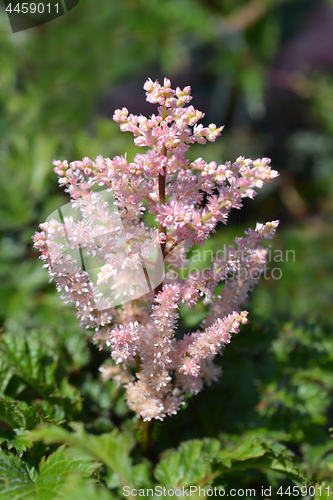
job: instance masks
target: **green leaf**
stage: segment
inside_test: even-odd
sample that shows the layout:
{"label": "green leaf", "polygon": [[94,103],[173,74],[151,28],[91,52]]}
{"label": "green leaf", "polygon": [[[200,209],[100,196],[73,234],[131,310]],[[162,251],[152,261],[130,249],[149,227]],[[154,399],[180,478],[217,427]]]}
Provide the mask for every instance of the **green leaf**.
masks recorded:
{"label": "green leaf", "polygon": [[[177,451],[169,450],[164,454],[162,459],[156,467],[154,474],[160,485],[174,488],[193,485],[198,483],[206,477],[210,475],[212,471],[212,465],[210,462],[210,457],[216,454],[221,446],[218,440],[197,440],[189,441],[182,443]],[[203,457],[207,458],[204,461]]]}
{"label": "green leaf", "polygon": [[55,379],[55,373],[58,364],[58,360],[55,353],[50,354],[46,346],[38,339],[36,334],[32,333],[23,334],[17,335],[13,335],[7,334],[3,335],[1,345],[2,355],[6,362],[14,367],[16,374],[24,379],[38,390],[42,391],[44,385],[49,386],[48,390],[50,390]]}
{"label": "green leaf", "polygon": [[17,457],[12,454],[8,455],[4,453],[6,452],[0,451],[0,489],[2,486],[4,490],[12,488],[17,487],[17,488],[29,486],[31,482],[29,475],[24,463]]}
{"label": "green leaf", "polygon": [[70,499],[78,498],[81,500],[114,500],[119,497],[115,497],[107,488],[102,486],[98,486],[91,481],[82,483],[82,478],[79,474],[71,473],[66,476],[64,484],[61,488],[56,498],[67,500]]}
{"label": "green leaf", "polygon": [[217,440],[195,440],[182,443],[177,451],[173,450],[168,450],[154,470],[155,477],[160,485],[176,488],[184,486],[210,484],[218,477],[239,470],[254,468],[268,468],[282,473],[296,482],[304,483],[304,478],[300,471],[296,468],[282,445],[276,444],[270,446],[256,438],[248,438],[242,445],[232,450],[221,450],[221,443]]}
{"label": "green leaf", "polygon": [[[33,388],[35,393],[39,398],[47,401],[52,397],[52,405],[58,404],[62,408],[70,415],[81,410],[81,399],[77,389],[69,384],[59,364],[59,355],[54,349],[50,350],[49,346],[41,341],[40,336],[40,332],[36,331],[30,332],[22,332],[18,335],[5,334],[2,338],[1,347],[2,356],[7,365],[13,369],[12,373],[21,379],[23,383]],[[59,381],[59,376],[62,371],[62,377]]]}
{"label": "green leaf", "polygon": [[314,500],[320,500],[324,497],[329,498],[332,496],[332,488],[333,482],[331,481],[322,481],[324,482],[317,483],[315,486],[315,493]]}
{"label": "green leaf", "polygon": [[25,451],[33,445],[33,441],[31,438],[29,431],[22,429],[16,429],[14,430],[0,430],[0,444],[7,443],[8,450],[15,448],[20,457],[23,453]]}
{"label": "green leaf", "polygon": [[12,377],[15,371],[13,367],[6,364],[4,360],[0,358],[0,394],[3,395],[6,389],[8,384]]}
{"label": "green leaf", "polygon": [[0,454],[0,497],[9,500],[30,499],[47,500],[56,497],[65,481],[65,477],[68,473],[75,472],[80,474],[81,482],[95,471],[100,465],[99,463],[83,456],[79,457],[73,457],[64,447],[60,447],[47,458],[43,457],[39,465],[39,473],[29,474],[26,465],[17,457],[3,453]]}
{"label": "green leaf", "polygon": [[0,398],[0,420],[8,425],[14,429],[18,428],[31,429],[41,423],[47,419],[37,413],[39,412],[38,407],[34,406],[26,409],[20,409],[18,401],[7,401]]}
{"label": "green leaf", "polygon": [[43,457],[39,465],[39,471],[38,484],[41,484],[50,478],[62,476],[70,472],[79,471],[83,476],[87,476],[93,473],[100,465],[99,463],[81,455],[80,457],[73,456],[70,449],[65,449],[63,445],[47,458]]}
{"label": "green leaf", "polygon": [[249,438],[240,446],[232,451],[226,451],[222,450],[214,457],[224,468],[220,470],[223,475],[231,471],[253,468],[266,468],[280,472],[297,482],[304,483],[304,476],[294,465],[290,457],[285,450],[281,451],[281,445],[269,445],[261,441],[257,438]]}
{"label": "green leaf", "polygon": [[69,425],[73,428],[74,432],[70,432],[65,429],[55,425],[48,425],[42,426],[31,433],[34,439],[41,439],[45,444],[58,443],[66,443],[74,447],[85,455],[102,462],[114,472],[121,486],[127,485],[133,487],[133,481],[131,464],[131,460],[129,454],[132,447],[132,444],[128,437],[119,433],[115,428],[113,431],[98,436],[86,433],[82,423],[73,422]]}

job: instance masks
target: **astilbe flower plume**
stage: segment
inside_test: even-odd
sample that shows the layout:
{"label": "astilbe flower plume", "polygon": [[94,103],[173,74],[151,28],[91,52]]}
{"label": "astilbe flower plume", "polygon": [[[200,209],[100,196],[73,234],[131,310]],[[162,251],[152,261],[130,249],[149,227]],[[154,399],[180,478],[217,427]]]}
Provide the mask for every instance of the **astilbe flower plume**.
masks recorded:
{"label": "astilbe flower plume", "polygon": [[[257,189],[274,179],[279,174],[270,168],[268,158],[253,160],[240,157],[233,163],[206,163],[201,157],[190,163],[185,155],[191,144],[216,140],[223,127],[197,125],[204,114],[188,104],[191,100],[190,87],[172,89],[170,81],[165,77],[163,86],[149,79],[144,85],[148,102],[158,105],[158,113],[148,118],[130,114],[126,108],[115,111],[113,119],[120,124],[120,130],[133,132],[135,145],[150,148],[129,163],[125,156],[104,159],[100,155],[93,161],[86,157],[80,162],[54,161],[54,171],[59,177],[59,183],[70,194],[73,213],[81,213],[81,221],[65,214],[61,222],[54,219],[40,225],[42,231],[34,235],[34,244],[41,252],[41,256],[65,302],[73,302],[79,319],[86,327],[95,329],[94,341],[102,348],[110,348],[113,365],[101,367],[103,378],[113,377],[116,382],[125,384],[128,406],[145,420],[160,419],[178,412],[186,393],[197,394],[205,383],[209,384],[219,376],[220,370],[212,361],[238,331],[240,324],[247,322],[247,313],[241,306],[264,268],[267,251],[260,245],[263,240],[272,238],[278,225],[278,221],[260,224],[235,241],[222,258],[214,258],[210,270],[182,279],[177,275],[177,267],[191,247],[204,243],[220,222],[226,224],[230,209],[241,209],[243,198],[254,198]],[[181,304],[193,307],[202,296],[209,310],[201,329],[175,340]],[[142,268],[148,281],[148,256],[156,250],[155,271],[162,266],[162,273],[159,285],[139,288],[132,285]],[[73,254],[74,249],[97,260],[98,271],[96,283]],[[115,197],[113,208],[104,200],[100,192],[92,189],[94,185],[102,186]],[[143,221],[144,212],[153,213],[159,228],[148,228]],[[115,307],[107,292],[109,288],[119,302]],[[217,286],[222,283],[224,287],[218,296],[214,293]],[[126,258],[118,258],[125,245],[127,249]],[[167,264],[169,271],[164,277],[163,266]]]}

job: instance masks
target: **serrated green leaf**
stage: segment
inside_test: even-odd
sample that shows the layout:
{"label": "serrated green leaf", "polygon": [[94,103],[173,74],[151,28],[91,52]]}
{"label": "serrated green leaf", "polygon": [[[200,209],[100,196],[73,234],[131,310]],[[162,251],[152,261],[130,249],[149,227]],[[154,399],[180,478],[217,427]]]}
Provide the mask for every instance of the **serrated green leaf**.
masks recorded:
{"label": "serrated green leaf", "polygon": [[4,360],[0,358],[0,395],[3,395],[7,387],[7,386],[15,371],[13,367],[6,364]]}
{"label": "serrated green leaf", "polygon": [[29,431],[22,429],[15,429],[13,430],[0,430],[0,444],[6,442],[8,450],[15,448],[20,457],[23,453],[25,451],[33,445],[33,440],[31,439]]}
{"label": "serrated green leaf", "polygon": [[14,429],[19,428],[28,429],[32,429],[32,428],[46,420],[46,417],[41,416],[37,407],[35,406],[24,409],[20,408],[18,401],[7,401],[0,398],[0,420],[8,425]]}
{"label": "serrated green leaf", "polygon": [[114,472],[122,486],[128,485],[132,487],[133,483],[131,464],[129,453],[133,444],[128,437],[119,433],[115,428],[113,431],[98,436],[87,433],[81,423],[74,422],[69,425],[73,428],[74,432],[70,432],[56,425],[42,426],[31,433],[34,439],[42,439],[44,443],[48,444],[55,443],[67,443],[79,450],[85,455],[102,462]]}
{"label": "serrated green leaf", "polygon": [[95,471],[101,465],[87,457],[74,457],[63,448],[65,447],[60,447],[47,458],[43,457],[39,465],[39,473],[29,474],[26,465],[17,457],[3,453],[0,454],[0,498],[7,500],[31,499],[48,500],[57,497],[59,490],[65,481],[65,476],[69,473],[74,472],[80,475],[81,482]]}
{"label": "serrated green leaf", "polygon": [[62,476],[70,472],[77,471],[86,476],[92,474],[100,465],[98,462],[94,461],[87,457],[82,456],[75,456],[68,450],[67,450],[62,446],[47,458],[43,457],[40,462],[39,467],[39,471],[38,484],[41,484],[45,480],[51,477],[55,477]]}
{"label": "serrated green leaf", "polygon": [[264,455],[267,451],[267,447],[257,439],[248,439],[233,451],[225,451],[221,450],[218,454],[217,457],[224,466],[231,468],[233,462],[246,460],[260,457]]}
{"label": "serrated green leaf", "polygon": [[152,465],[149,461],[144,461],[144,462],[136,464],[136,465],[132,467],[132,471],[133,483],[136,485],[144,486],[148,487],[152,487],[151,475],[150,472]]}
{"label": "serrated green leaf", "polygon": [[55,371],[58,365],[58,360],[55,353],[50,354],[35,334],[31,334],[27,335],[14,335],[6,334],[2,336],[1,349],[2,357],[8,364],[14,368],[16,374],[32,385],[38,390],[43,390],[44,385],[48,395],[52,391],[55,378]]}
{"label": "serrated green leaf", "polygon": [[33,331],[28,334],[24,332],[14,336],[9,334],[3,335],[0,347],[3,359],[12,370],[11,375],[15,374],[18,377],[26,384],[33,388],[41,399],[48,401],[51,396],[53,405],[57,404],[70,415],[81,410],[81,399],[78,390],[69,384],[66,377],[63,376],[61,380],[57,380],[59,375],[59,354],[53,349],[51,352],[47,345],[42,342],[40,338],[40,332]]}
{"label": "serrated green leaf", "polygon": [[287,453],[281,450],[281,444],[278,447],[270,446],[256,438],[250,438],[239,447],[232,451],[220,451],[215,458],[225,467],[221,471],[222,474],[237,470],[253,468],[268,468],[282,473],[295,481],[304,483],[304,476],[296,467]]}
{"label": "serrated green leaf", "polygon": [[162,459],[155,469],[154,474],[159,484],[174,488],[202,484],[208,484],[221,475],[225,475],[231,472],[253,468],[268,468],[282,473],[297,482],[305,482],[302,474],[294,465],[287,453],[282,449],[282,445],[268,445],[255,438],[250,438],[234,450],[221,450],[221,443],[216,440],[195,440],[182,443],[178,450],[170,450],[165,453]]}
{"label": "serrated green leaf", "polygon": [[8,485],[12,480],[16,483],[20,483],[22,481],[23,484],[29,484],[31,480],[28,473],[24,463],[17,457],[11,454],[7,455],[4,451],[0,451],[0,479],[5,482],[2,484]]}
{"label": "serrated green leaf", "polygon": [[208,440],[193,440],[182,443],[177,451],[173,450],[167,451],[155,469],[154,474],[159,484],[170,487],[176,488],[182,486],[188,486],[197,484],[205,477],[210,475],[212,471],[211,457],[217,453],[220,447],[220,443],[216,440]]}
{"label": "serrated green leaf", "polygon": [[327,481],[328,480],[315,484],[315,493],[314,500],[320,500],[324,497],[328,498],[328,499],[332,497],[333,489],[333,480]]}
{"label": "serrated green leaf", "polygon": [[77,498],[81,500],[115,500],[120,497],[114,495],[106,488],[102,486],[98,486],[91,481],[83,483],[80,475],[74,473],[70,473],[66,478],[64,484],[59,491],[56,498],[65,500]]}

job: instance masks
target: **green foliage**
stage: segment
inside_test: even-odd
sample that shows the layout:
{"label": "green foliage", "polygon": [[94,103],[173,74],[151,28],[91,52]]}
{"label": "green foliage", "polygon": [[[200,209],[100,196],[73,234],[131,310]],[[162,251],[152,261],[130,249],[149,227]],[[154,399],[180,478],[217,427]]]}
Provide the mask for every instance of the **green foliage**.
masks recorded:
{"label": "green foliage", "polygon": [[43,427],[33,432],[33,436],[38,439],[43,439],[46,444],[54,443],[65,442],[74,446],[79,452],[91,457],[93,459],[100,460],[116,474],[119,484],[123,486],[127,485],[133,487],[133,484],[129,454],[131,447],[131,443],[127,436],[120,434],[115,430],[110,433],[103,434],[96,436],[86,433],[81,423],[74,422],[71,425],[75,432],[71,433],[57,426],[47,427]]}
{"label": "green foliage", "polygon": [[242,470],[250,468],[266,468],[280,472],[296,481],[301,483],[304,482],[304,476],[297,470],[290,457],[290,453],[278,444],[270,446],[262,442],[257,438],[253,439],[248,439],[238,448],[230,452],[224,450],[217,455],[217,459],[224,465],[226,469],[238,470]]}
{"label": "green foliage", "polygon": [[30,407],[25,409],[19,408],[18,402],[12,401],[8,401],[0,400],[0,420],[6,424],[13,429],[20,428],[26,429],[30,429],[34,427],[43,421],[43,417],[37,413],[37,407]]}
{"label": "green foliage", "polygon": [[38,465],[38,468],[30,467],[18,458],[12,455],[0,454],[0,478],[3,480],[0,492],[1,497],[7,500],[25,498],[43,500],[47,500],[58,497],[59,488],[64,484],[64,479],[67,474],[74,471],[80,474],[81,481],[90,476],[99,466],[99,464],[83,457],[78,458],[68,454],[64,448],[60,447],[47,458],[43,457]]}
{"label": "green foliage", "polygon": [[[23,452],[32,446],[33,442],[30,436],[28,431],[24,429],[17,429],[13,430],[0,430],[0,445],[6,442],[8,450],[10,450],[13,448],[16,450],[19,456],[22,456]],[[7,423],[5,419],[2,418],[3,421]]]}
{"label": "green foliage", "polygon": [[194,440],[183,443],[176,452],[169,451],[165,453],[155,470],[155,476],[161,485],[175,489],[184,486],[213,484],[216,478],[227,480],[228,474],[241,470],[256,468],[271,469],[282,473],[300,484],[304,483],[304,477],[297,469],[292,461],[289,453],[277,444],[270,446],[256,438],[249,438],[239,446],[233,446],[231,450],[218,440]]}
{"label": "green foliage", "polygon": [[[228,477],[237,471],[255,468],[271,469],[291,478],[299,484],[304,483],[304,477],[295,467],[290,456],[283,446],[275,444],[270,446],[257,439],[250,438],[240,446],[226,448],[223,442],[216,439],[194,440],[182,443],[178,450],[166,450],[154,470],[143,463],[134,465],[129,456],[132,447],[128,437],[115,431],[97,436],[86,433],[82,425],[74,422],[71,426],[73,433],[57,426],[43,426],[32,432],[30,436],[35,440],[41,439],[45,443],[65,442],[71,445],[71,449],[60,448],[39,464],[38,473],[34,470],[29,472],[22,461],[13,456],[3,454],[1,476],[9,481],[4,490],[6,494],[14,488],[17,493],[17,480],[19,479],[25,491],[32,491],[39,499],[46,480],[53,494],[63,483],[63,476],[72,471],[83,473],[92,473],[101,461],[109,471],[105,471],[109,487],[114,488],[127,486],[133,489],[159,486],[174,489],[193,486],[214,486],[222,479],[228,486]],[[57,492],[61,497],[67,489],[66,484],[63,492],[62,488]],[[113,481],[110,480],[110,472],[113,476]]]}
{"label": "green foliage", "polygon": [[114,495],[106,488],[102,486],[98,485],[94,481],[84,482],[82,481],[82,477],[76,473],[66,475],[63,486],[58,492],[56,498],[60,500],[62,499],[66,500],[74,498],[78,498],[81,500],[114,500],[119,498],[118,496]]}
{"label": "green foliage", "polygon": [[174,488],[202,483],[203,479],[215,478],[212,475],[212,466],[211,462],[220,449],[220,443],[216,440],[193,440],[182,443],[177,451],[167,450],[155,470],[155,476],[157,480],[162,486]]}
{"label": "green foliage", "polygon": [[[2,370],[5,375],[2,386],[2,394],[7,393],[13,397],[22,399],[29,404],[39,403],[43,399],[42,407],[44,411],[48,409],[51,416],[59,420],[63,418],[66,412],[72,415],[79,412],[82,407],[80,398],[74,387],[68,383],[64,365],[60,362],[59,353],[50,351],[46,342],[41,341],[39,337],[40,333],[31,331],[27,336],[27,332],[21,332],[16,335],[7,334],[3,335],[0,349],[2,354]],[[52,399],[52,405],[47,403]]]}

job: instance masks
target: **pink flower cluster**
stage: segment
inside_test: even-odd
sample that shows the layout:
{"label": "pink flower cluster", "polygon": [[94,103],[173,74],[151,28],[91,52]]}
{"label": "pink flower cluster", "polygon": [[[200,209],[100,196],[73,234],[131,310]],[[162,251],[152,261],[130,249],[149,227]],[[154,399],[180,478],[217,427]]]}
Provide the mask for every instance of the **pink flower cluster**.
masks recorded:
{"label": "pink flower cluster", "polygon": [[[115,111],[114,118],[121,130],[133,132],[135,145],[151,148],[129,162],[125,156],[105,159],[99,156],[93,160],[84,157],[82,161],[53,161],[60,185],[70,194],[73,212],[82,214],[80,221],[70,215],[60,222],[54,219],[40,226],[42,230],[33,237],[35,247],[41,251],[41,256],[64,301],[74,303],[79,319],[89,328],[95,328],[94,342],[111,350],[112,363],[101,368],[104,380],[111,376],[125,387],[129,407],[145,420],[161,419],[178,411],[186,393],[197,394],[205,383],[209,384],[219,376],[221,370],[212,362],[242,324],[247,322],[247,313],[240,308],[264,268],[267,253],[260,243],[274,236],[279,221],[260,224],[235,241],[223,258],[214,258],[210,270],[182,280],[177,273],[177,263],[192,245],[203,245],[220,222],[226,224],[230,209],[241,209],[243,198],[254,198],[257,189],[276,178],[278,173],[270,168],[268,157],[254,161],[240,157],[233,163],[207,163],[201,157],[190,163],[185,155],[191,144],[216,140],[223,127],[197,125],[204,114],[190,105],[190,87],[172,89],[170,80],[165,77],[163,86],[148,79],[144,86],[148,102],[158,105],[158,113],[148,118],[130,114],[126,108]],[[168,265],[170,272],[148,291],[143,287],[141,295],[128,293],[128,298],[115,307],[99,286],[108,287],[115,278],[114,293],[120,294],[129,290],[137,273],[142,272],[149,278],[147,268],[143,265],[154,250],[158,253],[153,267]],[[183,303],[192,308],[202,298],[209,310],[201,329],[176,340],[179,310]],[[96,283],[71,251],[77,249],[96,259],[98,270]],[[111,209],[98,191],[92,189],[95,185],[103,187],[113,194],[115,207]],[[143,221],[144,212],[153,213],[159,228],[148,228]],[[119,260],[119,253],[126,247],[126,258]],[[217,296],[214,289],[222,283],[223,287]]]}

